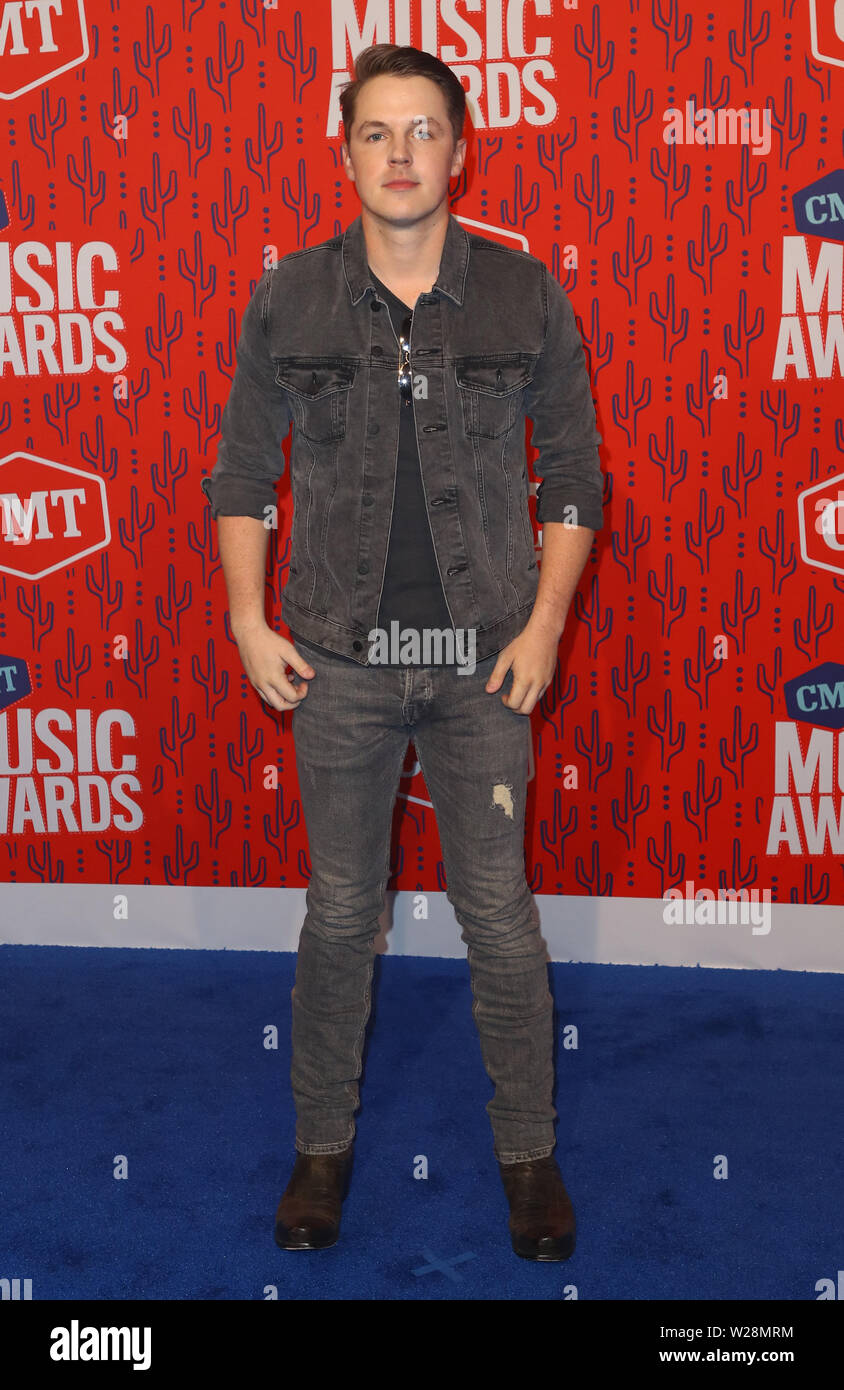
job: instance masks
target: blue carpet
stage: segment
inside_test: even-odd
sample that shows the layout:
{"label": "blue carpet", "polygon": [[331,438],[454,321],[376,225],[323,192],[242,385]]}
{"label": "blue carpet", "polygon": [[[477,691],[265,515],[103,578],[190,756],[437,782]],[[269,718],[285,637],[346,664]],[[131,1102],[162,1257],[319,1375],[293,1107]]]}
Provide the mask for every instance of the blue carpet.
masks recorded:
{"label": "blue carpet", "polygon": [[[322,1252],[281,1252],[272,1241],[273,1216],[293,1164],[294,1115],[289,1087],[289,1017],[296,956],[289,953],[5,946],[0,948],[3,1133],[0,1148],[0,1277],[32,1279],[32,1299],[174,1299],[415,1300],[560,1299],[634,1299],[816,1299],[816,1281],[835,1277],[844,1256],[841,1060],[844,1055],[843,977],[808,973],[554,964],[550,976],[557,1014],[557,1156],[578,1217],[578,1249],[568,1262],[541,1264],[520,1259],[510,1250],[506,1208],[485,1107],[492,1091],[479,1053],[466,960],[378,957],[352,1180],[337,1246]],[[575,1024],[579,1047],[563,1047],[564,1028]],[[427,1157],[428,1179],[412,1176],[417,1155]],[[713,1178],[718,1154],[727,1158],[728,1177]],[[278,1048],[263,1046],[270,1027],[278,1029]],[[127,1179],[113,1177],[123,1155]]]}

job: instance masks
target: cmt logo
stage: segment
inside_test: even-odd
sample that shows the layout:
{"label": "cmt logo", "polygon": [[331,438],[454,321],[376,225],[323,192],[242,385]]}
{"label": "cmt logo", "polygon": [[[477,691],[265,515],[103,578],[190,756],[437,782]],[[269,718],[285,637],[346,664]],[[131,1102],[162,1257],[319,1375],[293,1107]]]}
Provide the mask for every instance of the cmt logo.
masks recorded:
{"label": "cmt logo", "polygon": [[0,712],[33,693],[27,662],[21,658],[6,656],[0,652]]}
{"label": "cmt logo", "polygon": [[812,567],[844,574],[844,474],[839,474],[804,490],[798,497],[798,506],[801,558]]}
{"label": "cmt logo", "polygon": [[832,172],[794,195],[792,201],[796,229],[804,235],[819,235],[828,240],[844,242],[844,169]]}
{"label": "cmt logo", "polygon": [[844,0],[810,0],[810,15],[811,47],[813,56],[820,61],[844,67]]}
{"label": "cmt logo", "polygon": [[20,451],[0,459],[0,571],[20,578],[34,580],[63,569],[110,543],[111,535],[104,481],[93,474]]}
{"label": "cmt logo", "polygon": [[90,51],[83,0],[0,0],[0,99],[11,100],[26,93],[87,60]]}
{"label": "cmt logo", "polygon": [[784,686],[785,699],[787,711],[792,720],[808,723],[832,730],[844,730],[844,666],[840,663],[826,662],[803,675],[787,681]]}

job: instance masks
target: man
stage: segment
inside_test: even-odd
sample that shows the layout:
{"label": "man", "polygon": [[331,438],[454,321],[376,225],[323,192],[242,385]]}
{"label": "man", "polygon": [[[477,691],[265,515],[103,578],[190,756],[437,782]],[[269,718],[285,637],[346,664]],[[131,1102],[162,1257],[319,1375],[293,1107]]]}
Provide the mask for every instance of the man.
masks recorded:
{"label": "man", "polygon": [[[566,613],[603,513],[594,410],[581,345],[568,299],[539,259],[468,233],[448,211],[448,182],[463,169],[465,97],[460,81],[434,56],[410,47],[375,45],[358,56],[354,80],[341,94],[344,166],[360,197],[361,212],[342,236],[284,257],[262,276],[245,312],[216,465],[205,486],[217,523],[233,633],[251,684],[273,709],[290,711],[312,867],[292,993],[292,1086],[296,1110],[295,1165],[276,1215],[275,1240],[284,1249],[320,1249],[335,1243],[350,1170],[378,922],[388,878],[392,809],[408,743],[412,739],[437,816],[450,899],[467,945],[475,1022],[494,1096],[487,1106],[517,1254],[533,1259],[565,1259],[574,1247],[574,1215],[553,1152],[553,1006],[536,910],[524,873],[524,825],[531,710],[554,676]],[[292,549],[281,609],[293,641],[272,632],[263,615],[267,518],[274,519],[281,443],[291,424]],[[529,514],[524,419],[532,418],[544,560],[538,574]],[[421,641],[403,654],[379,645],[378,631],[414,632]],[[432,630],[456,637],[442,660],[430,660]]]}

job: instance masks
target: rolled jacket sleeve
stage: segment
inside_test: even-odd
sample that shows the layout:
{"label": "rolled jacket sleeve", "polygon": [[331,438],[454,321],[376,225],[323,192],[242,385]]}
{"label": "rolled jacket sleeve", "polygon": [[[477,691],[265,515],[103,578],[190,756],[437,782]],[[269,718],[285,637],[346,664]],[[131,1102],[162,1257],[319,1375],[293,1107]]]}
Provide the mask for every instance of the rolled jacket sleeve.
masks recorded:
{"label": "rolled jacket sleeve", "polygon": [[281,446],[289,430],[291,415],[286,392],[276,381],[276,369],[268,348],[267,325],[271,304],[273,268],[269,267],[261,277],[243,315],[236,351],[236,367],[230,392],[222,415],[216,462],[210,475],[203,478],[200,484],[210,503],[213,519],[220,515],[245,515],[264,520],[267,506],[277,506],[276,485],[284,470],[285,461]]}
{"label": "rolled jacket sleeve", "polygon": [[[546,268],[545,277],[548,311],[545,340],[532,382],[526,387],[525,410],[533,422],[531,442],[540,452],[532,470],[541,480],[537,489],[536,522],[568,521],[597,531],[603,527],[603,479],[598,450],[602,437],[596,429],[596,418],[583,346],[568,296]],[[574,516],[566,509],[577,508]]]}

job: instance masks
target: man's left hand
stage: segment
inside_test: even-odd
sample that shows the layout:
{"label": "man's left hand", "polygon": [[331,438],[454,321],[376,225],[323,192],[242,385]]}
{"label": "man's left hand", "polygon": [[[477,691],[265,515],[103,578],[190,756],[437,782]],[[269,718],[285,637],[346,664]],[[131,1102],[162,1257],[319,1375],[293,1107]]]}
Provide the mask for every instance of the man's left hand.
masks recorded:
{"label": "man's left hand", "polygon": [[529,715],[553,679],[559,656],[558,649],[561,634],[553,630],[534,628],[528,623],[523,631],[500,652],[485,689],[489,693],[495,693],[500,687],[509,669],[513,668],[513,680],[509,695],[501,697],[503,703],[517,713]]}

